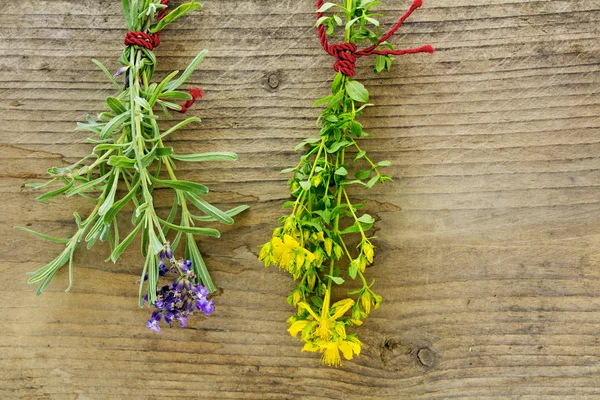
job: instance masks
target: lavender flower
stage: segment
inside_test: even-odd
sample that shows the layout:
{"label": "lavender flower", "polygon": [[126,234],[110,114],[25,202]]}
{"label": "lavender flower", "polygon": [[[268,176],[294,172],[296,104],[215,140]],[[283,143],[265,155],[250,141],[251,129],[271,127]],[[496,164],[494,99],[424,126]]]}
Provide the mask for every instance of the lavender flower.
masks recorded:
{"label": "lavender flower", "polygon": [[[147,323],[148,330],[153,330],[160,333],[159,322],[163,319],[171,328],[177,320],[180,327],[186,327],[188,316],[193,314],[194,310],[199,310],[209,316],[214,310],[213,300],[208,299],[209,292],[207,288],[195,282],[196,276],[192,269],[192,262],[189,260],[183,260],[177,261],[173,258],[173,254],[169,244],[165,243],[165,250],[160,252],[159,272],[161,276],[165,276],[170,273],[177,276],[170,285],[166,285],[157,290],[156,299],[153,305],[156,309],[152,314]],[[163,262],[168,259],[170,263],[170,268]],[[145,297],[143,302],[147,302],[147,297]]]}

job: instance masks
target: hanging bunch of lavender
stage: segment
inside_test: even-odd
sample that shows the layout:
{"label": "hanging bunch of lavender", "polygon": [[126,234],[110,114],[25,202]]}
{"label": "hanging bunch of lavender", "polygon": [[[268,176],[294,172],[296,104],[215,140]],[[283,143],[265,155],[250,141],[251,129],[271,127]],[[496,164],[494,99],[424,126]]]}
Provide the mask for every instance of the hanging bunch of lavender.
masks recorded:
{"label": "hanging bunch of lavender", "polygon": [[[29,187],[39,188],[54,184],[61,186],[38,197],[37,201],[44,202],[61,195],[67,196],[83,196],[96,204],[86,219],[74,212],[77,228],[74,235],[69,239],[56,238],[24,228],[19,228],[48,240],[66,245],[65,249],[51,262],[32,273],[28,283],[39,283],[37,294],[41,293],[59,270],[68,263],[69,275],[69,290],[72,284],[74,251],[83,240],[89,249],[98,240],[109,242],[111,250],[109,259],[115,262],[137,236],[141,236],[141,252],[145,259],[141,275],[139,292],[141,305],[144,298],[155,306],[159,297],[165,295],[164,288],[157,292],[158,276],[165,273],[163,259],[173,260],[172,252],[182,244],[186,261],[171,263],[169,270],[178,274],[173,293],[197,293],[196,299],[203,298],[215,289],[194,238],[195,235],[220,236],[219,230],[194,226],[197,222],[218,221],[225,224],[233,224],[232,217],[248,207],[240,206],[228,211],[220,211],[201,197],[209,192],[203,184],[177,180],[174,161],[199,162],[237,160],[236,154],[228,152],[193,154],[179,154],[162,142],[167,136],[186,125],[200,120],[195,117],[188,118],[162,133],[158,127],[158,117],[153,110],[158,105],[167,116],[170,110],[185,112],[202,93],[194,88],[187,92],[177,90],[184,84],[206,55],[206,50],[200,53],[181,75],[176,70],[158,83],[151,83],[157,61],[152,51],[160,42],[160,31],[166,26],[191,11],[201,8],[200,4],[194,1],[186,3],[167,13],[168,0],[123,0],[123,8],[128,30],[125,40],[126,47],[118,61],[123,65],[116,74],[124,76],[124,90],[100,62],[93,60],[109,78],[119,92],[105,100],[107,109],[95,118],[88,116],[86,123],[78,123],[77,129],[91,132],[98,137],[87,140],[95,145],[92,153],[68,167],[48,169],[51,179],[42,184],[30,184]],[[173,189],[174,198],[170,213],[166,216],[160,217],[154,205],[153,190],[158,187]],[[124,207],[133,207],[131,218],[132,227],[125,236],[116,222]],[[176,232],[172,245],[167,240],[168,231]],[[185,283],[186,291],[176,290],[181,282]],[[118,189],[125,189],[125,195],[119,198]],[[177,101],[186,101],[178,106]]]}
{"label": "hanging bunch of lavender", "polygon": [[[343,4],[328,3],[318,0],[317,5],[317,25],[321,44],[326,51],[337,59],[333,67],[338,73],[331,85],[331,95],[317,101],[315,105],[326,104],[316,124],[320,127],[320,136],[304,140],[296,149],[308,147],[297,166],[283,171],[292,175],[289,181],[291,192],[295,199],[284,204],[292,213],[279,219],[282,225],[274,230],[271,240],[262,247],[259,257],[266,266],[276,265],[290,273],[299,285],[288,297],[288,302],[299,309],[288,320],[290,334],[295,337],[300,334],[306,351],[322,353],[322,362],[335,366],[341,365],[340,352],[348,360],[359,354],[362,344],[357,335],[347,333],[346,326],[359,326],[372,310],[380,305],[382,298],[372,290],[374,282],[368,283],[364,269],[374,261],[375,249],[369,232],[375,220],[368,214],[358,212],[365,204],[352,202],[348,192],[348,187],[357,186],[368,189],[391,178],[380,170],[390,165],[389,161],[374,162],[359,145],[358,140],[369,136],[357,119],[368,105],[369,95],[367,89],[354,79],[356,58],[376,54],[375,73],[390,69],[394,55],[434,51],[430,45],[412,49],[396,50],[387,41],[413,11],[421,5],[421,0],[415,0],[412,6],[386,34],[381,35],[372,8],[382,3],[371,0],[343,0]],[[351,297],[332,302],[332,285],[342,285],[346,281],[342,275],[351,279],[360,279],[361,287],[347,294]],[[327,36],[335,34],[337,26],[344,26],[344,43],[329,45]],[[353,235],[358,235],[358,244],[354,250],[346,243]],[[349,177],[352,165],[360,166],[354,172],[354,179]],[[366,41],[368,46],[359,51],[357,45]],[[353,160],[348,160],[346,153],[353,150]],[[331,15],[323,16],[326,10],[336,10]]]}

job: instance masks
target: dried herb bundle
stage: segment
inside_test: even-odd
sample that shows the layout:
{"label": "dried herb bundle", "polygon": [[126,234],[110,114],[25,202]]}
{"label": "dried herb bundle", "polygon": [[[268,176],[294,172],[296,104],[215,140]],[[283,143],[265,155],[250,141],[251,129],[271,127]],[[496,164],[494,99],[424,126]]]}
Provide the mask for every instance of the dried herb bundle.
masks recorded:
{"label": "dried herb bundle", "polygon": [[[154,109],[158,105],[167,116],[170,110],[185,111],[203,93],[198,89],[192,89],[188,92],[178,90],[197,68],[207,52],[203,50],[180,75],[177,70],[158,83],[151,83],[157,60],[152,51],[160,42],[160,30],[189,12],[201,8],[200,4],[194,1],[182,5],[170,12],[166,12],[168,0],[123,0],[123,8],[128,31],[125,41],[126,46],[119,60],[122,66],[116,74],[124,77],[125,85],[124,90],[100,62],[93,60],[105,72],[119,93],[106,99],[107,110],[99,114],[97,118],[87,117],[87,122],[77,124],[77,129],[91,132],[98,137],[87,140],[95,145],[92,153],[68,167],[48,169],[52,178],[43,184],[32,184],[28,187],[40,188],[56,183],[61,186],[40,196],[35,200],[44,202],[61,195],[67,196],[83,196],[96,204],[85,219],[74,213],[77,226],[75,234],[69,239],[56,238],[22,228],[44,239],[65,244],[65,249],[51,262],[30,275],[29,283],[39,283],[37,294],[41,294],[60,268],[68,263],[70,284],[67,291],[71,288],[73,275],[73,257],[75,250],[83,240],[90,249],[98,239],[109,242],[111,249],[110,259],[115,263],[137,235],[141,235],[141,252],[145,259],[140,281],[139,295],[141,306],[145,298],[156,307],[158,277],[170,271],[179,275],[174,284],[185,281],[187,289],[206,300],[203,286],[210,292],[216,290],[195,241],[194,235],[221,236],[218,230],[194,226],[197,222],[218,221],[225,224],[233,224],[232,217],[248,207],[243,205],[227,211],[220,211],[201,197],[209,192],[203,184],[178,180],[175,174],[175,162],[204,162],[237,160],[236,154],[228,152],[193,154],[177,154],[172,147],[164,146],[163,140],[177,130],[201,119],[194,117],[188,118],[164,132],[160,131]],[[168,216],[160,217],[155,208],[153,194],[155,187],[171,188],[174,193],[173,205]],[[117,223],[118,217],[127,205],[134,205],[131,220],[133,227],[124,238]],[[165,270],[164,259],[173,260],[173,252],[183,240],[185,262],[174,262]],[[170,230],[176,231],[172,245],[166,240]],[[125,195],[118,199],[118,188],[126,189]],[[158,291],[158,300],[164,293],[164,288]],[[182,106],[174,102],[185,101]]]}
{"label": "dried herb bundle", "polygon": [[[372,8],[382,3],[371,0],[343,0],[343,4],[325,3],[319,0],[317,4],[317,25],[321,44],[326,51],[337,59],[333,67],[338,73],[331,85],[331,95],[317,101],[315,105],[326,104],[316,124],[321,127],[319,137],[309,138],[298,145],[297,149],[308,147],[297,166],[283,171],[292,175],[288,183],[295,200],[286,202],[283,207],[291,207],[291,213],[279,220],[283,225],[275,229],[271,240],[262,247],[259,258],[266,266],[276,265],[289,272],[299,284],[288,298],[288,302],[299,309],[288,320],[290,334],[295,337],[300,333],[304,351],[321,352],[323,363],[335,366],[341,365],[340,352],[348,360],[359,354],[362,344],[357,335],[346,333],[346,327],[352,325],[359,326],[372,310],[380,305],[382,298],[374,292],[365,275],[365,268],[374,262],[375,248],[368,233],[375,220],[369,215],[358,210],[365,204],[352,202],[347,190],[351,186],[361,186],[367,189],[392,178],[380,172],[382,168],[391,165],[389,161],[374,162],[358,144],[359,139],[370,136],[357,119],[368,105],[369,95],[367,89],[354,79],[356,58],[376,54],[375,73],[390,69],[394,55],[434,51],[430,45],[412,49],[396,50],[387,41],[413,11],[422,4],[417,0],[390,31],[381,35]],[[343,285],[342,268],[350,279],[360,279],[361,287],[349,293],[350,297],[332,303],[332,285]],[[344,27],[344,43],[330,45],[326,35],[333,35],[339,25]],[[347,245],[348,237],[359,235],[358,244],[354,250]],[[353,164],[366,165],[366,169],[357,169],[352,180],[349,170]],[[348,161],[346,152],[351,149],[355,151],[354,159]],[[366,41],[368,46],[359,51],[357,45]],[[329,10],[337,11],[327,17],[322,14]]]}

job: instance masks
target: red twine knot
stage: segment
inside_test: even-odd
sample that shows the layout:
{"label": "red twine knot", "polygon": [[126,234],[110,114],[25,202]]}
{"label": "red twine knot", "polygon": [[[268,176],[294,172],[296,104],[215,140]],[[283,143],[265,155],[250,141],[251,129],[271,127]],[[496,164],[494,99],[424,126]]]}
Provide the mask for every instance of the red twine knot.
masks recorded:
{"label": "red twine knot", "polygon": [[160,44],[160,34],[148,34],[144,32],[130,31],[125,36],[124,44],[129,46],[131,45],[135,45],[143,47],[151,51]]}
{"label": "red twine knot", "polygon": [[[151,51],[160,45],[160,31],[153,34],[149,34],[144,32],[130,31],[125,36],[124,44],[128,46],[133,45],[141,46]],[[162,20],[166,14],[166,8],[162,8],[157,14],[157,21]],[[160,4],[168,6],[169,0],[162,0]]]}
{"label": "red twine knot", "polygon": [[[378,46],[388,40],[400,27],[407,18],[418,8],[422,6],[422,0],[413,0],[412,6],[402,15],[394,26],[389,31],[379,38],[375,44],[358,51],[356,45],[352,43],[332,44],[328,43],[327,35],[323,24],[318,25],[318,34],[322,47],[331,55],[337,58],[333,68],[338,72],[350,77],[354,76],[355,72],[355,65],[357,58],[364,56],[377,55],[383,56],[422,53],[433,53],[434,49],[431,45],[427,45],[415,48],[411,48],[399,50],[393,50],[389,49],[377,50]],[[324,0],[317,0],[317,11],[324,5]],[[317,12],[317,20],[323,16],[323,12]]]}
{"label": "red twine knot", "polygon": [[351,77],[355,75],[355,65],[357,58],[356,54],[357,46],[352,43],[344,43],[340,44],[334,44],[329,47],[332,56],[336,57],[337,60],[334,64],[334,69],[336,72],[340,72],[345,75]]}

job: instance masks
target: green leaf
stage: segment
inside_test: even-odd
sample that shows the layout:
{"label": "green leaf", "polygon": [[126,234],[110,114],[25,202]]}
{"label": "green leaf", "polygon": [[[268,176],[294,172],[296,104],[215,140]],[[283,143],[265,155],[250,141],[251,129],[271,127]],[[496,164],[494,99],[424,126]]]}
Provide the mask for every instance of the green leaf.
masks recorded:
{"label": "green leaf", "polygon": [[216,288],[210,277],[203,259],[194,239],[193,235],[188,234],[186,237],[186,242],[185,257],[192,261],[192,267],[198,277],[203,285],[212,293],[216,290]]}
{"label": "green leaf", "polygon": [[155,33],[162,30],[166,26],[180,18],[187,13],[199,9],[203,6],[200,3],[192,2],[190,3],[184,3],[168,14],[151,29],[150,28],[150,33]]}
{"label": "green leaf", "polygon": [[351,125],[350,123],[350,129],[351,133],[358,137],[360,137],[362,134],[362,125],[359,123],[355,121],[352,121]]}
{"label": "green leaf", "polygon": [[209,228],[186,227],[170,223],[166,221],[159,218],[159,221],[169,228],[186,233],[209,236],[219,238],[221,233],[217,230]]}
{"label": "green leaf", "polygon": [[375,72],[377,72],[377,73],[381,72],[385,69],[386,65],[386,57],[381,55],[376,55],[376,59]]}
{"label": "green leaf", "polygon": [[177,80],[172,82],[168,84],[166,88],[170,91],[172,91],[176,89],[188,80],[191,75],[197,68],[204,58],[208,52],[207,50],[202,50],[194,59]]}
{"label": "green leaf", "polygon": [[171,155],[171,158],[181,161],[190,162],[219,161],[234,161],[238,159],[237,154],[230,152],[212,152],[208,153],[188,154],[180,154],[182,155],[175,154]]}
{"label": "green leaf", "polygon": [[343,284],[345,281],[344,279],[340,277],[336,277],[329,275],[324,275],[333,281],[335,283],[339,285]]}
{"label": "green leaf", "polygon": [[360,180],[368,178],[371,174],[372,171],[370,170],[357,170],[355,173],[355,177]]}
{"label": "green leaf", "polygon": [[158,98],[161,97],[162,92],[163,90],[170,81],[177,75],[179,71],[174,71],[165,78],[157,87],[154,91],[149,101],[148,102],[150,106],[153,106]]}
{"label": "green leaf", "polygon": [[110,120],[102,129],[99,134],[99,135],[103,140],[115,131],[115,130],[120,129],[123,124],[129,122],[130,114],[129,112],[125,112],[117,116]]}
{"label": "green leaf", "polygon": [[126,112],[127,110],[123,103],[119,100],[113,97],[108,96],[106,100],[108,107],[118,115]]}
{"label": "green leaf", "polygon": [[87,191],[93,188],[101,183],[108,177],[110,173],[108,173],[94,180],[89,181],[81,185],[73,187],[66,193],[64,194],[68,197],[73,196],[73,195]]}
{"label": "green leaf", "polygon": [[110,257],[114,264],[120,256],[126,249],[131,243],[143,225],[143,222],[138,224],[130,234],[115,248]]}
{"label": "green leaf", "polygon": [[48,200],[58,196],[62,194],[68,190],[73,186],[73,182],[69,182],[68,184],[63,187],[54,190],[46,193],[34,199],[39,202],[44,202]]}
{"label": "green leaf", "polygon": [[175,131],[192,122],[201,122],[200,118],[196,117],[190,117],[185,120],[180,122],[166,131],[162,134],[160,136],[161,139],[167,136]]}
{"label": "green leaf", "polygon": [[58,238],[43,234],[27,228],[19,226],[15,226],[14,228],[20,230],[30,233],[36,236],[49,241],[56,243],[67,243],[71,240],[69,239]]}
{"label": "green leaf", "polygon": [[49,185],[56,181],[57,178],[53,178],[43,183],[29,183],[25,184],[25,187],[34,189],[38,189]]}
{"label": "green leaf", "polygon": [[314,26],[315,27],[317,27],[327,22],[330,18],[331,17],[325,16],[321,16],[316,22]]}
{"label": "green leaf", "polygon": [[134,28],[131,19],[130,0],[122,0],[122,6],[126,23],[127,29],[130,31],[134,30]]}
{"label": "green leaf", "polygon": [[188,193],[185,193],[185,196],[193,205],[206,214],[214,218],[220,222],[228,225],[232,225],[234,221],[231,217],[224,212],[197,196],[192,195]]}
{"label": "green leaf", "polygon": [[385,160],[383,161],[379,161],[377,165],[382,167],[386,167],[391,165],[391,162],[389,160]]}
{"label": "green leaf", "polygon": [[299,183],[302,188],[306,191],[310,190],[311,186],[310,182],[306,181],[300,181]]}
{"label": "green leaf", "polygon": [[340,72],[338,72],[332,82],[331,89],[332,93],[336,93],[340,91],[343,79],[344,79],[344,75]]}
{"label": "green leaf", "polygon": [[359,20],[359,18],[357,17],[355,18],[354,18],[349,21],[348,22],[345,27],[346,30],[348,30],[355,22]]}
{"label": "green leaf", "polygon": [[368,214],[363,214],[358,220],[359,222],[367,224],[371,224],[375,222],[375,221],[372,216],[371,216]]}
{"label": "green leaf", "polygon": [[150,179],[155,183],[160,185],[166,187],[173,189],[196,194],[207,194],[209,190],[206,186],[198,183],[179,180],[161,180],[154,177],[150,174]]}
{"label": "green leaf", "polygon": [[163,244],[158,238],[156,234],[153,229],[149,231],[149,245],[151,249],[151,254],[157,254],[164,248]]}
{"label": "green leaf", "polygon": [[348,275],[353,279],[355,279],[357,275],[359,267],[360,260],[358,259],[353,259],[349,265],[348,270]]}
{"label": "green leaf", "polygon": [[112,75],[104,65],[100,62],[98,60],[92,59],[91,61],[101,69],[109,79],[113,85],[114,85],[117,90],[121,90],[121,88]]}
{"label": "green leaf", "polygon": [[156,153],[155,155],[156,157],[160,157],[169,156],[173,154],[173,147],[159,147],[156,149]]}
{"label": "green leaf", "polygon": [[362,150],[363,151],[358,152],[355,156],[354,160],[356,161],[362,158],[366,155],[366,151]]}
{"label": "green leaf", "polygon": [[328,10],[333,7],[338,6],[334,3],[328,2],[326,3],[325,3],[315,12],[320,13],[322,13]]}
{"label": "green leaf", "polygon": [[[111,175],[111,180],[106,184],[111,186],[109,192],[107,193],[105,188],[105,193],[106,197],[104,201],[98,211],[99,216],[104,216],[114,204],[114,200],[119,180],[119,172],[120,172],[119,168],[116,168],[116,172]],[[108,185],[107,188],[108,190]]]}
{"label": "green leaf", "polygon": [[345,140],[340,140],[342,141],[336,142],[327,149],[328,154],[329,153],[333,153],[336,152],[342,148],[344,148],[350,145],[350,142],[349,142]]}
{"label": "green leaf", "polygon": [[136,160],[123,156],[110,156],[107,163],[112,166],[122,168],[132,168],[136,165]]}
{"label": "green leaf", "polygon": [[367,102],[369,98],[368,92],[365,88],[364,85],[357,81],[352,80],[346,83],[346,91],[349,97],[354,100],[360,102]]}
{"label": "green leaf", "polygon": [[347,176],[348,173],[345,167],[341,166],[343,167],[339,167],[335,172],[335,175],[346,176]]}
{"label": "green leaf", "polygon": [[374,186],[377,181],[378,181],[379,177],[380,176],[373,176],[366,185],[367,190],[368,189]]}

